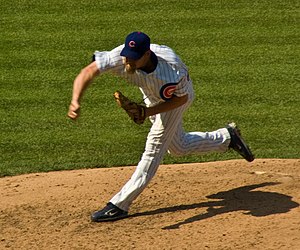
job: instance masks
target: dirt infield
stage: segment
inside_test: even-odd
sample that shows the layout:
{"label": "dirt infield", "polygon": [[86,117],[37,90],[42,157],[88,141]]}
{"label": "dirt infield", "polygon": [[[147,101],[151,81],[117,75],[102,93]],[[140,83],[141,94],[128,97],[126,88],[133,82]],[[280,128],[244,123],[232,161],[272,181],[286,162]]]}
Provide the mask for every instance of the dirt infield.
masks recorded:
{"label": "dirt infield", "polygon": [[239,160],[205,163],[161,166],[151,183],[131,207],[129,218],[115,222],[97,223],[90,223],[90,213],[102,207],[122,186],[132,174],[134,167],[128,167],[105,169],[94,169],[46,173],[0,178],[0,192],[1,196],[0,209],[0,249],[181,249],[246,249],[281,249],[300,250],[300,160],[259,159],[251,163]]}

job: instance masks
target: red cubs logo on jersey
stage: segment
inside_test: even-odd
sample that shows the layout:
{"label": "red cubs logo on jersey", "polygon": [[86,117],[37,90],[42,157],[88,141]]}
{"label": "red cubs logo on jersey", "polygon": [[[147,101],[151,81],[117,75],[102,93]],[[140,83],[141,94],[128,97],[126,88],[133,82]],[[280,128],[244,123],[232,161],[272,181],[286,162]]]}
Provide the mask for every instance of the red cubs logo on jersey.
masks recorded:
{"label": "red cubs logo on jersey", "polygon": [[167,100],[171,99],[176,89],[176,85],[178,84],[175,83],[169,83],[161,87],[160,91],[160,95],[162,99],[167,101]]}

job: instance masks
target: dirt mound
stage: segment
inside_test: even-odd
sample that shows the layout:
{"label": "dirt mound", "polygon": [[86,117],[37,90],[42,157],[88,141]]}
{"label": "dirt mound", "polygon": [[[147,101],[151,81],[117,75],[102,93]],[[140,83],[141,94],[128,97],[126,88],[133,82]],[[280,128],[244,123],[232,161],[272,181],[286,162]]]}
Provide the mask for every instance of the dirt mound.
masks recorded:
{"label": "dirt mound", "polygon": [[90,223],[90,213],[101,207],[122,187],[134,171],[134,167],[125,167],[106,169],[94,169],[33,174],[11,177],[0,178],[0,192],[1,196],[0,209],[0,249],[198,249],[281,249],[298,250],[300,245],[300,160],[257,159],[252,163],[240,160],[205,163],[161,166],[150,184],[131,207],[129,218],[115,222],[97,223]]}

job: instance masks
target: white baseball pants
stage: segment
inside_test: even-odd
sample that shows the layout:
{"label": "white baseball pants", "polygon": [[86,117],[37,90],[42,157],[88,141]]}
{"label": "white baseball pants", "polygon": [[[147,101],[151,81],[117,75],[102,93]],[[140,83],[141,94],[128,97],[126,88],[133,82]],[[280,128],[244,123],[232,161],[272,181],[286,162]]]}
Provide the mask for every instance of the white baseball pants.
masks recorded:
{"label": "white baseball pants", "polygon": [[123,187],[110,201],[118,207],[126,211],[128,211],[131,204],[145,188],[155,174],[162,159],[167,150],[172,154],[179,155],[184,155],[196,153],[198,154],[210,152],[225,152],[228,148],[230,140],[230,136],[226,128],[222,128],[212,132],[192,132],[188,133],[184,132],[182,125],[182,117],[184,112],[190,105],[193,98],[189,98],[191,99],[184,105],[178,108],[165,113],[158,114],[150,118],[152,126],[148,135],[144,152],[139,163],[138,164],[135,171],[130,179]]}

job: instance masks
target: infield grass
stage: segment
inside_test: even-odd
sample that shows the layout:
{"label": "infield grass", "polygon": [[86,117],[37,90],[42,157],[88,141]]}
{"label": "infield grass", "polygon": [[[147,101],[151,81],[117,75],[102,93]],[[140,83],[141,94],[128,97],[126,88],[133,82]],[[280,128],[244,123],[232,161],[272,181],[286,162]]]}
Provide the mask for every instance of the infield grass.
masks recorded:
{"label": "infield grass", "polygon": [[[139,91],[118,78],[108,75],[99,76],[86,93],[82,103],[82,115],[80,120],[74,123],[66,118],[74,78],[84,66],[88,64],[95,50],[109,50],[122,43],[127,34],[137,29],[150,34],[153,43],[165,44],[173,48],[189,67],[196,94],[196,100],[184,118],[186,131],[200,131],[213,130],[223,126],[229,121],[236,121],[241,128],[244,136],[258,158],[299,158],[300,125],[299,40],[299,2],[295,0],[229,1],[194,0],[176,1],[157,0],[153,1],[121,1],[116,0],[96,1],[66,1],[16,0],[8,1],[0,0],[1,5],[0,26],[0,127],[0,176],[67,169],[135,165],[139,160],[150,124],[138,126],[129,121],[124,112],[116,106],[112,96],[113,92],[118,89],[136,100],[142,99]],[[163,163],[199,162],[240,158],[234,153],[179,157],[165,156]]]}

